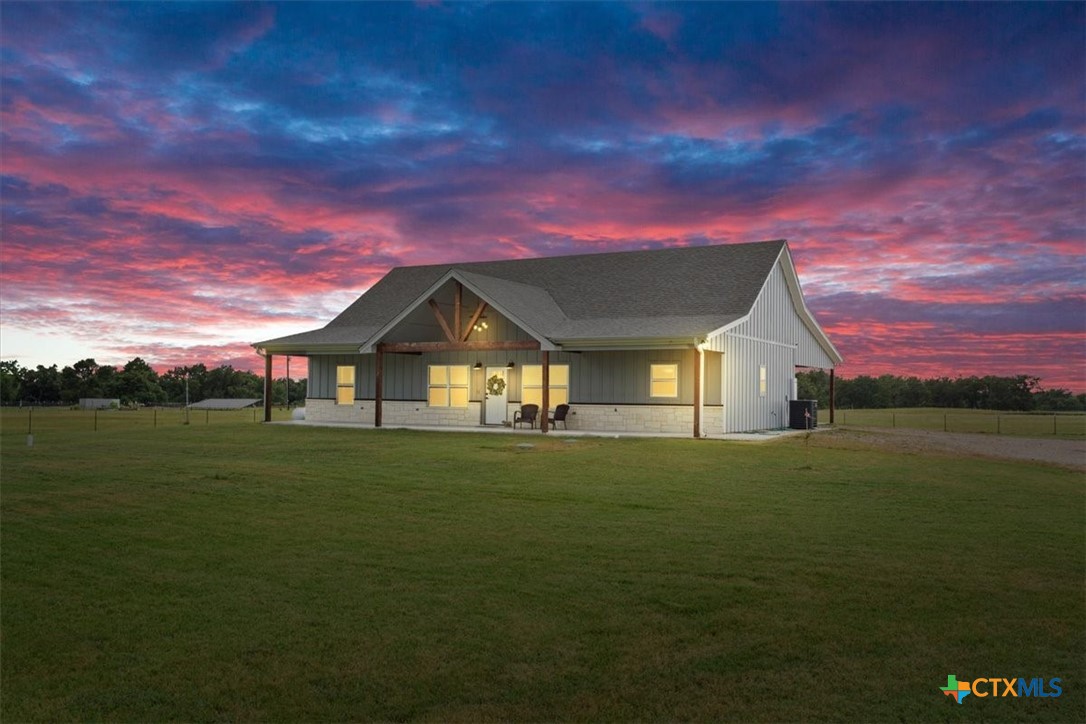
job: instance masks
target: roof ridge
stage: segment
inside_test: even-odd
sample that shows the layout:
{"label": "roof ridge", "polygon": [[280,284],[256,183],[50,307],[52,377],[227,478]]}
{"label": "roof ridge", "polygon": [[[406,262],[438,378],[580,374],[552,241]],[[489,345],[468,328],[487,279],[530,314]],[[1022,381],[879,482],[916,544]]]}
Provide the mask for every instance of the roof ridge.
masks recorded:
{"label": "roof ridge", "polygon": [[610,256],[624,256],[638,254],[648,254],[703,249],[715,249],[772,245],[781,246],[787,244],[787,240],[783,238],[748,242],[737,242],[733,243],[665,246],[651,249],[630,249],[610,251],[563,254],[552,256],[532,256],[528,257],[439,263],[435,264],[405,265],[390,267],[389,272],[401,269],[440,269],[449,270],[478,265],[511,264],[522,263],[526,261],[586,258],[600,258]]}

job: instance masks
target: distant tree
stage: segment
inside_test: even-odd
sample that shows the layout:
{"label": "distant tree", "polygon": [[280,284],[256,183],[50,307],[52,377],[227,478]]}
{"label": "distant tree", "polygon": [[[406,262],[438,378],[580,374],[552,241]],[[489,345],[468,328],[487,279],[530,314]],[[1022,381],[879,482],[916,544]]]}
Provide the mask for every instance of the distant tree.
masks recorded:
{"label": "distant tree", "polygon": [[22,386],[27,370],[21,367],[16,360],[0,361],[0,405],[13,405],[22,399]]}
{"label": "distant tree", "polygon": [[843,408],[872,408],[877,406],[877,399],[878,383],[875,378],[865,375],[861,375],[847,380],[841,380],[837,392],[837,405]]}
{"label": "distant tree", "polygon": [[[297,379],[290,379],[289,384],[289,401],[287,397],[287,378],[277,378],[273,380],[272,397],[272,401],[274,405],[295,405],[304,403],[306,397],[307,381],[305,378]],[[260,397],[263,398],[263,378],[257,378],[261,386]]]}
{"label": "distant tree", "polygon": [[829,373],[819,369],[800,371],[796,374],[797,384],[797,399],[816,399],[820,408],[829,407]]}
{"label": "distant tree", "polygon": [[104,398],[121,398],[121,378],[115,366],[103,365],[98,367],[95,373],[95,378],[100,395]]}
{"label": "distant tree", "polygon": [[875,398],[872,407],[881,408],[889,408],[901,406],[898,403],[901,396],[902,382],[902,378],[887,374],[880,376],[875,382]]}
{"label": "distant tree", "polygon": [[898,388],[898,397],[894,407],[924,407],[930,405],[930,397],[924,381],[916,377],[909,377],[903,379]]}
{"label": "distant tree", "polygon": [[61,376],[56,364],[49,367],[39,365],[33,370],[27,370],[23,378],[22,393],[23,399],[36,404],[55,404],[62,401]]}
{"label": "distant tree", "polygon": [[1000,377],[990,376],[983,378],[988,391],[988,408],[997,410],[1020,411],[1028,411],[1034,408],[1033,392],[1038,388],[1039,378],[1025,375],[1020,375],[1013,377]]}
{"label": "distant tree", "polygon": [[142,358],[136,357],[127,363],[120,374],[120,398],[124,404],[157,404],[166,401],[166,395],[159,383],[157,373]]}
{"label": "distant tree", "polygon": [[957,408],[965,405],[958,385],[955,380],[945,377],[926,380],[924,384],[929,404],[935,407],[946,408]]}
{"label": "distant tree", "polygon": [[300,405],[304,404],[307,396],[307,378],[290,379],[290,394],[289,405]]}
{"label": "distant tree", "polygon": [[1064,389],[1037,390],[1033,395],[1034,409],[1041,411],[1065,412],[1080,411],[1085,410],[1086,394],[1074,395],[1068,390]]}
{"label": "distant tree", "polygon": [[206,378],[204,392],[206,398],[263,398],[263,379],[251,372],[235,370],[231,365],[223,365],[208,372]]}
{"label": "distant tree", "polygon": [[203,363],[195,365],[175,367],[160,376],[160,384],[166,393],[169,402],[183,404],[186,399],[185,391],[187,383],[189,403],[201,401],[207,397],[204,393],[204,389],[208,371]]}
{"label": "distant tree", "polygon": [[61,371],[62,397],[66,403],[74,403],[81,398],[98,398],[105,397],[102,388],[102,380],[99,376],[99,366],[92,357],[77,362],[71,366],[64,367]]}

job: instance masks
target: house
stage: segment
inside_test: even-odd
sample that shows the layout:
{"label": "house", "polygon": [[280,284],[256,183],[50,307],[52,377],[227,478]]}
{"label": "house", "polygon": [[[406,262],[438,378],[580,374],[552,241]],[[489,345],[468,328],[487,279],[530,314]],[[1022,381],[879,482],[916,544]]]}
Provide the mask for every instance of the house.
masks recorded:
{"label": "house", "polygon": [[324,328],[253,344],[265,360],[268,381],[273,355],[306,356],[309,362],[306,419],[391,425],[507,425],[522,404],[535,403],[548,410],[569,403],[569,429],[683,433],[698,436],[785,427],[798,367],[833,368],[842,359],[805,304],[796,270],[786,241],[764,242],[394,268]]}

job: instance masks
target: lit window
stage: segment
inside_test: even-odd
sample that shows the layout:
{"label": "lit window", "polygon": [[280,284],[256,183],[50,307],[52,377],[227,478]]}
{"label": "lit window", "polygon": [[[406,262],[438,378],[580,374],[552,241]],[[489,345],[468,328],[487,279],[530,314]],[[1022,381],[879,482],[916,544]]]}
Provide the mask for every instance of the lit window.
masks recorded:
{"label": "lit window", "polygon": [[433,365],[428,367],[428,404],[432,407],[468,407],[469,383],[470,368],[466,366],[455,366]]}
{"label": "lit window", "polygon": [[[569,365],[549,365],[549,407],[553,409],[560,404],[568,404],[569,398]],[[522,404],[535,404],[542,407],[542,365],[525,365],[521,369]]]}
{"label": "lit window", "polygon": [[759,367],[759,395],[763,397],[767,396],[767,368],[764,364]]}
{"label": "lit window", "polygon": [[336,405],[349,405],[353,403],[355,396],[355,366],[337,366]]}
{"label": "lit window", "polygon": [[673,398],[678,398],[678,364],[650,364],[650,397]]}

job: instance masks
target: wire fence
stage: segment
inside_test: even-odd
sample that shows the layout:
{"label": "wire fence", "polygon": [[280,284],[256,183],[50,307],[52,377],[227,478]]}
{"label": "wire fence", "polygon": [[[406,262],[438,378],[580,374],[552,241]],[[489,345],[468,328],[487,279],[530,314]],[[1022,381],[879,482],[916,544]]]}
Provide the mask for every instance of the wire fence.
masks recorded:
{"label": "wire fence", "polygon": [[[187,426],[232,426],[263,422],[264,411],[262,406],[236,410],[212,410],[171,407],[147,407],[136,409],[113,409],[85,410],[60,407],[37,407],[3,408],[0,412],[0,429],[5,435],[16,434],[29,435],[72,432],[94,432],[107,433],[127,430],[169,428]],[[290,420],[291,410],[284,407],[275,407],[272,412],[272,420]]]}
{"label": "wire fence", "polygon": [[[837,410],[835,415],[837,424],[864,427],[883,427],[965,433],[979,433],[1036,437],[1052,436],[1063,437],[1086,437],[1086,413],[1022,412],[1001,412],[981,410],[904,409],[859,409],[855,410]],[[820,409],[820,420],[828,423],[828,415]]]}

